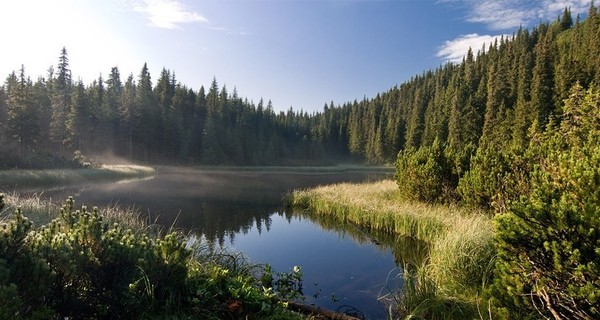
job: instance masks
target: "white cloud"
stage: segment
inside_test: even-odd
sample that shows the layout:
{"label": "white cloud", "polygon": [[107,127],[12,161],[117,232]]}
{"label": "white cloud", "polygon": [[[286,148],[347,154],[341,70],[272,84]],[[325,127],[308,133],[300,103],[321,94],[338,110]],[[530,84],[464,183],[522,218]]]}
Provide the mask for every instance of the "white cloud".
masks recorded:
{"label": "white cloud", "polygon": [[[485,24],[489,28],[493,30],[513,30],[521,26],[526,27],[536,24],[540,21],[551,21],[561,16],[565,8],[570,8],[573,19],[579,14],[586,13],[590,5],[590,0],[457,0],[439,0],[445,3],[455,3],[459,1],[467,6],[469,12],[466,18],[469,22]],[[488,45],[503,35],[481,35],[474,33],[460,36],[455,39],[446,41],[438,50],[437,54],[443,61],[456,63],[460,63],[470,47],[475,53],[481,49],[484,43]]]}
{"label": "white cloud", "polygon": [[183,23],[193,23],[195,22],[208,23],[208,19],[201,15],[195,12],[187,10],[183,4],[175,0],[144,0],[143,3],[134,6],[134,10],[146,14],[152,25],[161,28],[172,29],[179,28],[179,25]]}
{"label": "white cloud", "polygon": [[479,35],[474,33],[472,34],[462,35],[453,40],[446,41],[439,49],[436,55],[442,59],[443,61],[455,63],[460,63],[466,54],[471,47],[475,55],[485,44],[487,48],[492,42],[501,37],[501,35],[494,36],[488,35]]}
{"label": "white cloud", "polygon": [[574,18],[577,14],[586,13],[590,5],[590,0],[496,0],[462,0],[471,9],[466,18],[468,22],[483,23],[493,30],[505,30],[517,28],[520,26],[528,26],[532,24],[537,24],[540,20],[545,21],[556,19],[560,15],[565,8],[569,8]]}

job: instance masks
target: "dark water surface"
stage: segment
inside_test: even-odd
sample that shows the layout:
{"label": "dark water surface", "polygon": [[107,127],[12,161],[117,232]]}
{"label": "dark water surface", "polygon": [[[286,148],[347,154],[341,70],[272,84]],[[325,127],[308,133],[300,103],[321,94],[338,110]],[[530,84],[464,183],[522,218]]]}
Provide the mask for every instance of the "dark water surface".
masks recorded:
{"label": "dark water surface", "polygon": [[318,168],[297,170],[280,168],[270,169],[207,170],[186,168],[159,167],[155,176],[149,179],[132,180],[116,183],[95,184],[44,192],[45,196],[60,201],[68,195],[75,195],[77,205],[99,205],[117,204],[125,206],[134,206],[153,221],[165,226],[173,226],[190,231],[217,246],[227,247],[231,250],[243,252],[252,262],[271,264],[276,271],[287,272],[294,266],[301,266],[303,274],[304,293],[307,297],[306,303],[314,303],[332,310],[348,308],[356,308],[371,319],[385,318],[385,307],[376,299],[399,286],[397,263],[392,251],[393,243],[368,234],[354,226],[342,226],[335,222],[316,221],[306,215],[288,212],[283,209],[283,196],[294,189],[340,182],[355,182],[381,179],[391,175],[390,171],[347,170]]}

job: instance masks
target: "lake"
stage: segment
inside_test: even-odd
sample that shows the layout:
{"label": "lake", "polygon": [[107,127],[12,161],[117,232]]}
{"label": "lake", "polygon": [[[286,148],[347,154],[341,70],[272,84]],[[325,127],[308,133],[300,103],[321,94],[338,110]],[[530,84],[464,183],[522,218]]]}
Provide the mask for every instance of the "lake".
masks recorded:
{"label": "lake", "polygon": [[77,205],[99,205],[118,204],[124,206],[134,206],[151,220],[167,227],[174,226],[192,234],[216,247],[225,247],[234,252],[241,252],[253,263],[268,263],[278,272],[289,272],[293,266],[300,266],[304,274],[303,281],[307,304],[313,303],[332,310],[357,310],[368,318],[377,319],[385,317],[385,305],[379,302],[378,298],[401,286],[400,271],[396,262],[399,258],[393,252],[395,237],[370,234],[353,225],[343,225],[332,221],[314,220],[309,215],[285,211],[282,200],[286,193],[294,189],[341,182],[358,182],[392,177],[390,170],[303,168],[294,170],[289,168],[203,169],[172,167],[158,167],[154,177],[144,179],[66,187],[44,192],[44,197],[52,197],[53,201],[62,201],[69,195],[75,196]]}

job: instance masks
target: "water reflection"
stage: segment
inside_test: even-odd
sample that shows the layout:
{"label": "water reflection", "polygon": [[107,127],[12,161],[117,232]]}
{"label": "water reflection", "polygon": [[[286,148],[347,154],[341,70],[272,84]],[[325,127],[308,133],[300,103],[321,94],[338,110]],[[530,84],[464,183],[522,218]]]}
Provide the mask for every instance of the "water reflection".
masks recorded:
{"label": "water reflection", "polygon": [[370,243],[383,252],[393,252],[395,260],[397,265],[411,267],[421,265],[428,256],[430,247],[430,243],[407,236],[400,236],[376,230],[366,230],[350,222],[341,222],[331,217],[320,215],[313,215],[305,213],[295,213],[298,215],[309,218],[325,230],[338,233],[344,235],[348,235],[357,242],[362,244],[366,243]]}
{"label": "water reflection", "polygon": [[392,291],[396,291],[401,285],[401,273],[390,250],[376,245],[370,241],[359,241],[343,229],[333,229],[325,230],[319,224],[306,216],[282,212],[271,215],[271,231],[259,233],[256,225],[245,233],[237,234],[235,239],[225,245],[233,250],[244,252],[253,262],[270,264],[278,271],[288,271],[295,265],[301,266],[304,273],[304,293],[306,297],[305,303],[313,303],[332,310],[355,308],[372,319],[386,318],[386,307],[377,299]]}
{"label": "water reflection", "polygon": [[378,233],[366,232],[358,227],[292,213],[282,208],[282,197],[293,189],[311,187],[324,184],[373,180],[391,176],[390,171],[340,170],[329,172],[325,169],[314,170],[304,169],[300,171],[280,168],[276,170],[200,170],[192,168],[160,167],[152,179],[131,180],[124,183],[103,183],[80,186],[68,186],[64,188],[44,191],[44,197],[62,202],[68,195],[74,195],[78,205],[117,205],[137,208],[148,220],[169,228],[174,227],[190,232],[214,246],[224,246],[241,251],[254,262],[272,264],[275,269],[284,272],[296,265],[302,266],[305,276],[305,292],[309,303],[315,303],[334,310],[348,304],[375,318],[382,318],[386,312],[376,299],[402,284],[397,280],[399,262],[407,260],[403,252],[394,248],[402,246],[421,248],[420,244]]}

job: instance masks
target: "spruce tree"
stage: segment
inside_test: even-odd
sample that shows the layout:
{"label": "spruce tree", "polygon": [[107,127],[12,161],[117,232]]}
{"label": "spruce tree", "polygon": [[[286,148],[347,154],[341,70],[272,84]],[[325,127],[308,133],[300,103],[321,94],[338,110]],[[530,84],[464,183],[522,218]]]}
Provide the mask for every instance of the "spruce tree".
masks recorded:
{"label": "spruce tree", "polygon": [[62,157],[65,155],[65,150],[68,140],[68,132],[66,126],[67,115],[70,111],[71,95],[72,82],[71,77],[71,71],[69,68],[69,61],[66,48],[63,47],[59,59],[56,78],[53,79],[52,92],[52,118],[50,126],[50,136],[52,140],[58,147],[58,155]]}
{"label": "spruce tree", "polygon": [[19,147],[19,157],[23,158],[25,149],[32,146],[37,140],[39,136],[39,122],[38,115],[34,109],[32,97],[32,84],[30,79],[25,76],[24,66],[22,66],[17,77],[13,73],[6,82],[9,89],[8,95],[7,118],[7,135],[17,143]]}

